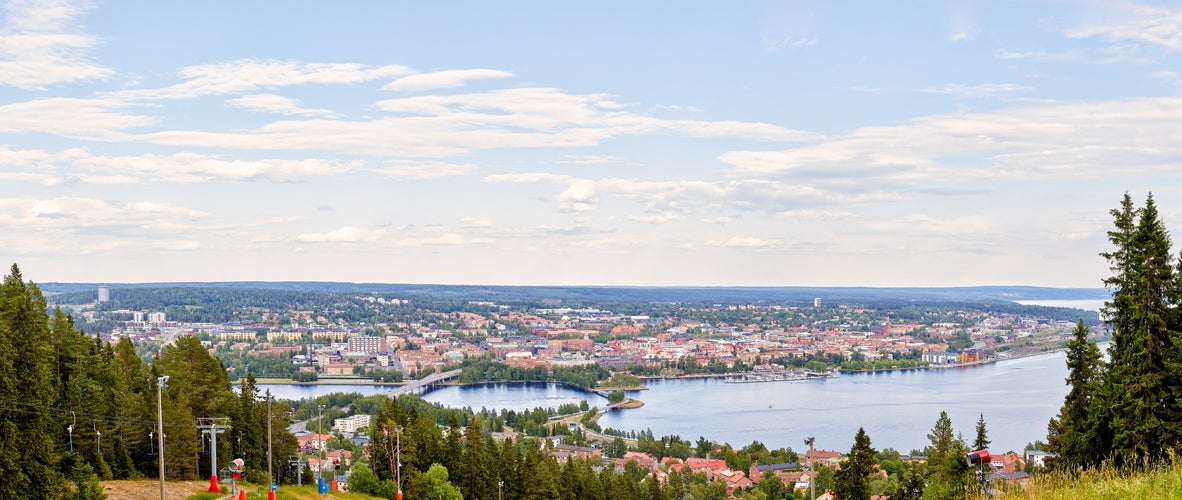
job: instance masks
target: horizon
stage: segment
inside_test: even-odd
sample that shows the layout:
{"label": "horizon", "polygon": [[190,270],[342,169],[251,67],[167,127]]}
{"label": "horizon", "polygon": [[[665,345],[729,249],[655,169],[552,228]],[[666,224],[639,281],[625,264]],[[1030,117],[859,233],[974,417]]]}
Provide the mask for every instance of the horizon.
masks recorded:
{"label": "horizon", "polygon": [[357,285],[420,286],[458,287],[509,287],[532,288],[754,288],[842,289],[1014,289],[1079,290],[1107,290],[1103,287],[1052,287],[1032,285],[970,285],[936,286],[917,285],[909,286],[817,285],[631,285],[559,284],[503,284],[481,283],[437,283],[357,281],[293,280],[236,280],[214,281],[149,281],[139,282],[47,281],[30,280],[39,285],[71,285],[75,286],[90,285],[97,286],[134,285],[177,285],[200,284],[332,284]]}
{"label": "horizon", "polygon": [[286,281],[504,286],[661,287],[1102,287],[1111,215],[1127,191],[1138,205],[1152,191],[1167,229],[1182,223],[1182,6],[1156,0],[1092,3],[965,0],[936,5],[915,0],[891,3],[761,2],[737,6],[698,1],[667,5],[630,3],[556,4],[462,2],[448,7],[414,3],[300,4],[62,2],[6,2],[0,12],[0,180],[0,251],[38,282],[132,283]]}

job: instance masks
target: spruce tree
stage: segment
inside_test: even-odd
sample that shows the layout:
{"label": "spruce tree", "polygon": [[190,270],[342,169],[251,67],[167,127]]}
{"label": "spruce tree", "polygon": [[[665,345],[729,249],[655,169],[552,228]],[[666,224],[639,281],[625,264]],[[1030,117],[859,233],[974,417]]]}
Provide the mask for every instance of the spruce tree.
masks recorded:
{"label": "spruce tree", "polygon": [[870,446],[870,439],[862,427],[855,435],[854,443],[849,453],[844,459],[840,470],[836,471],[835,482],[835,490],[837,497],[843,500],[868,500],[870,496],[869,478],[874,472],[874,467],[877,461],[877,451]]}
{"label": "spruce tree", "polygon": [[987,436],[986,424],[982,412],[976,425],[976,436],[972,446],[972,450],[978,450],[987,449],[991,442]]}
{"label": "spruce tree", "polygon": [[923,491],[924,498],[943,499],[963,498],[967,494],[972,483],[971,472],[963,456],[969,451],[962,436],[955,436],[950,420],[946,412],[942,411],[936,423],[928,437],[932,444],[927,449],[927,464],[929,473],[927,483]]}
{"label": "spruce tree", "polygon": [[64,476],[55,468],[61,458],[54,445],[63,440],[47,406],[55,403],[54,373],[47,306],[38,288],[32,283],[25,284],[18,265],[14,264],[0,286],[0,374],[0,400],[11,402],[0,410],[0,498],[54,498],[60,496],[64,486]]}
{"label": "spruce tree", "polygon": [[[1112,303],[1113,347],[1107,382],[1112,457],[1118,465],[1160,461],[1178,441],[1179,403],[1178,379],[1175,372],[1178,367],[1174,325],[1170,324],[1177,293],[1169,237],[1159,217],[1153,197],[1149,195],[1125,248],[1109,254],[1114,268],[1120,267],[1123,273],[1105,281],[1114,287]],[[1118,213],[1116,234],[1125,235],[1126,207]]]}
{"label": "spruce tree", "polygon": [[1066,381],[1070,388],[1059,413],[1048,425],[1048,451],[1059,454],[1057,465],[1067,469],[1096,465],[1105,452],[1096,448],[1096,408],[1104,404],[1097,397],[1102,379],[1102,363],[1100,349],[1088,340],[1089,329],[1080,319],[1073,333],[1073,339],[1068,342],[1066,356],[1069,373]]}

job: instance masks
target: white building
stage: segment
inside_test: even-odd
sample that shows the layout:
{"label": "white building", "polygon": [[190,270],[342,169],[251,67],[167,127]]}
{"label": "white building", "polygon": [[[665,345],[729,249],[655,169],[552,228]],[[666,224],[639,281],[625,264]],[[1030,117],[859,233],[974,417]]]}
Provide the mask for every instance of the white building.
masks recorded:
{"label": "white building", "polygon": [[109,302],[110,298],[109,297],[109,288],[106,286],[99,286],[97,293],[98,298],[98,302]]}
{"label": "white building", "polygon": [[815,297],[813,301],[813,308],[817,308],[821,307],[822,301],[823,300],[819,297]]}
{"label": "white building", "polygon": [[163,312],[153,312],[148,315],[148,323],[162,323],[166,321],[166,314]]}
{"label": "white building", "polygon": [[336,419],[334,421],[333,429],[345,433],[354,433],[361,429],[369,428],[371,416],[367,414],[359,414],[348,417]]}

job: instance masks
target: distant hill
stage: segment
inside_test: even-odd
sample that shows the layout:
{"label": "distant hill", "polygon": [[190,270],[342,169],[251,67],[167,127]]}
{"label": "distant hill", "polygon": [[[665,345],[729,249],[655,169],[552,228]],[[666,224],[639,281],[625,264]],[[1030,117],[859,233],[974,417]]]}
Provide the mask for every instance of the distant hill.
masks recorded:
{"label": "distant hill", "polygon": [[[499,301],[538,301],[552,299],[567,301],[716,303],[720,304],[809,302],[818,297],[828,304],[844,301],[890,300],[937,302],[1005,302],[1022,300],[1107,299],[1111,294],[1104,288],[1059,288],[1020,286],[940,287],[688,287],[546,286],[440,285],[289,281],[285,282],[236,281],[230,282],[114,283],[102,283],[112,289],[129,288],[216,288],[278,290],[303,292],[364,293],[428,296],[436,298]],[[38,284],[45,293],[74,293],[95,291],[100,283],[65,283],[52,282]]]}

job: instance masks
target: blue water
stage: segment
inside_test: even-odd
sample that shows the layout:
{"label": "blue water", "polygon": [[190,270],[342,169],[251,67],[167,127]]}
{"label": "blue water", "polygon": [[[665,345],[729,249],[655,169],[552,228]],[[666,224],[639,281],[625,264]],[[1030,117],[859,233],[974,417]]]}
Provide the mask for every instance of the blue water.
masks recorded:
{"label": "blue water", "polygon": [[[975,367],[846,375],[826,380],[734,384],[717,379],[661,380],[645,382],[650,389],[629,394],[645,402],[645,407],[608,413],[599,420],[601,426],[627,430],[651,429],[657,436],[673,434],[693,440],[700,436],[742,447],[757,439],[769,447],[803,449],[803,438],[815,435],[817,448],[848,450],[859,425],[865,428],[875,448],[892,447],[904,453],[927,445],[927,435],[942,410],[948,412],[955,429],[972,442],[979,413],[984,414],[993,451],[1021,450],[1026,443],[1045,438],[1047,421],[1057,413],[1067,392],[1065,354],[1056,353]],[[603,406],[607,402],[600,396],[555,384],[492,384],[466,387],[449,387],[428,393],[424,399],[454,407],[526,410],[588,400],[591,405]],[[297,399],[335,392],[381,393],[389,386],[329,386],[267,385],[277,397]]]}
{"label": "blue water", "polygon": [[808,381],[731,384],[717,379],[656,381],[647,384],[650,390],[633,394],[645,402],[644,408],[607,413],[599,420],[601,426],[622,429],[652,429],[656,435],[676,434],[692,440],[700,435],[739,447],[758,440],[769,446],[802,449],[804,437],[815,436],[818,448],[848,450],[859,427],[864,427],[876,448],[892,447],[902,452],[923,448],[928,442],[926,436],[942,411],[947,411],[955,429],[972,442],[978,417],[984,415],[993,451],[1021,450],[1026,443],[1045,438],[1048,420],[1056,414],[1067,392],[1065,354],[1059,353],[968,368],[844,375],[833,379]]}

